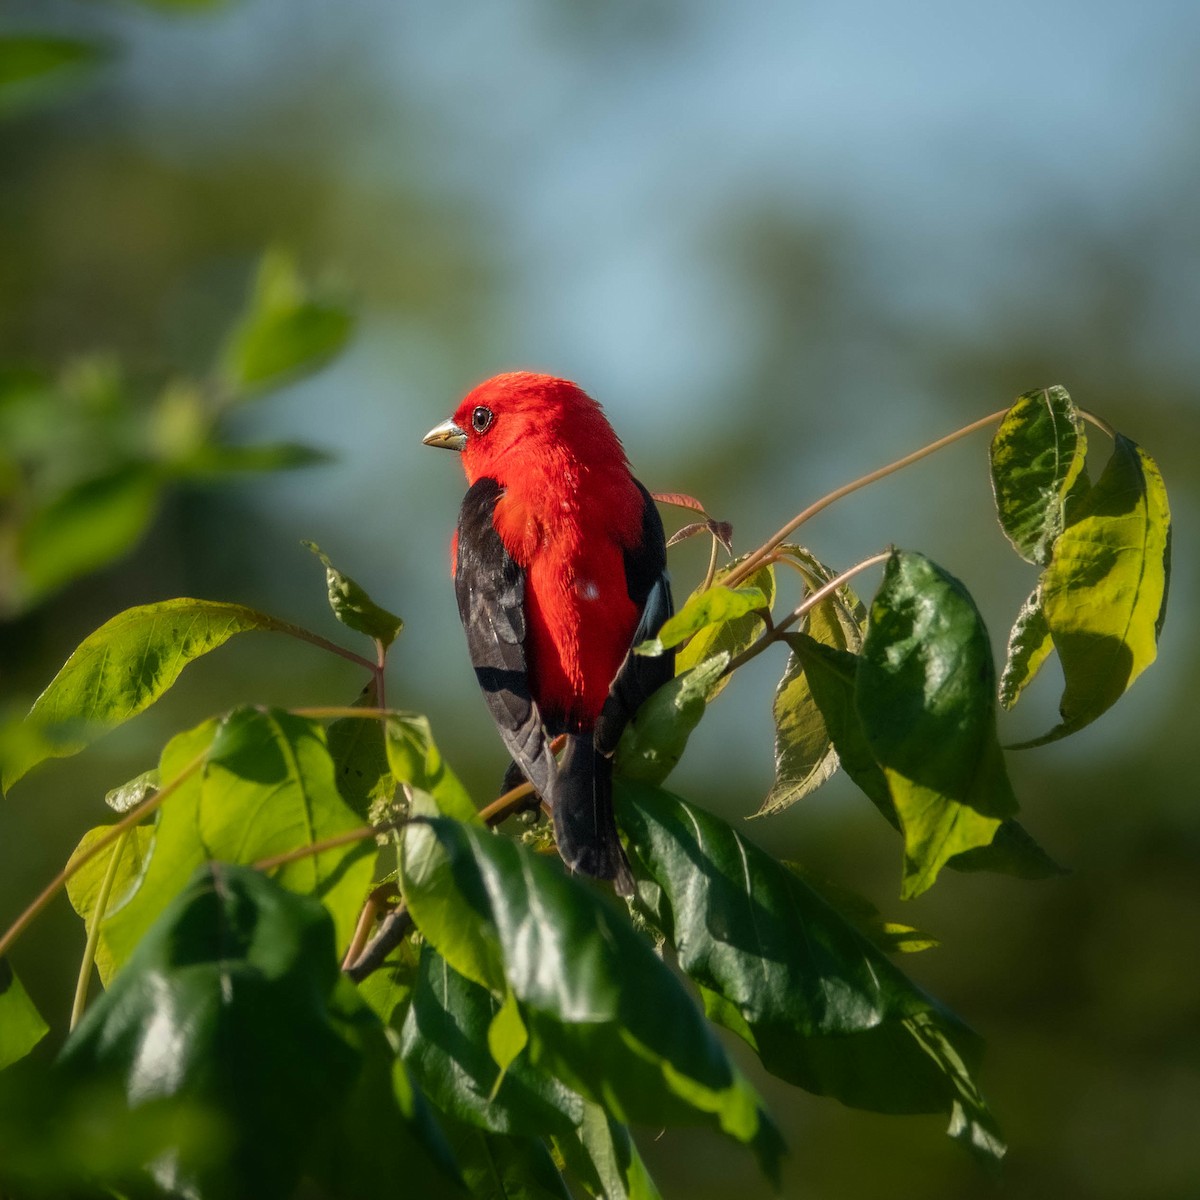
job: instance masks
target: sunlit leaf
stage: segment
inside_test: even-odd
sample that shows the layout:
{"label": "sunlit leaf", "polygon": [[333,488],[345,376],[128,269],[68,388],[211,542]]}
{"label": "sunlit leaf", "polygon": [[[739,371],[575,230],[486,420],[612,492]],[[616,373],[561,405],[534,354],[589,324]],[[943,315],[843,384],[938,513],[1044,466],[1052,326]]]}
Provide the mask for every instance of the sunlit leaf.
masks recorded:
{"label": "sunlit leaf", "polygon": [[116,812],[123,814],[143,803],[159,788],[159,773],[156,767],[141,773],[125,783],[107,792],[105,796],[105,803]]}
{"label": "sunlit leaf", "polygon": [[443,758],[433,739],[428,719],[422,715],[409,713],[393,713],[387,718],[385,730],[386,755],[394,778],[432,796],[440,814],[459,820],[478,823],[480,819],[476,808],[464,786]]}
{"label": "sunlit leaf", "polygon": [[[894,828],[900,830],[901,824],[887,776],[872,755],[854,702],[858,657],[817,643],[801,634],[787,638],[795,653],[803,659],[814,696],[822,710],[844,770]],[[991,870],[1033,880],[1063,873],[1059,867],[1013,817],[1002,820],[990,844],[953,855],[945,864],[952,869],[969,871]]]}
{"label": "sunlit leaf", "polygon": [[[676,654],[676,673],[680,674],[705,662],[720,653],[727,653],[731,660],[744,651],[761,635],[765,628],[763,618],[755,611],[748,611],[738,616],[709,625],[699,630]],[[742,586],[762,593],[765,602],[762,607],[769,610],[774,604],[776,592],[775,569],[769,564],[754,572]],[[716,678],[709,690],[708,699],[713,700],[724,690],[732,676],[722,675]],[[739,559],[717,572],[716,579],[717,583],[743,560]]]}
{"label": "sunlit leaf", "polygon": [[1026,686],[1031,682],[1053,649],[1053,643],[1042,604],[1040,583],[1020,609],[1009,636],[1006,660],[998,685],[998,698],[1005,708],[1012,708]]}
{"label": "sunlit leaf", "polygon": [[655,654],[679,645],[708,626],[724,624],[742,616],[768,607],[768,598],[761,588],[754,586],[744,586],[732,589],[716,584],[705,591],[692,596],[681,609],[666,621],[660,629],[658,635],[636,648],[638,654]]}
{"label": "sunlit leaf", "polygon": [[[789,654],[784,674],[776,690],[773,706],[775,726],[775,780],[756,817],[782,811],[824,783],[838,768],[837,754],[805,674],[802,660],[793,652]],[[808,613],[804,629],[813,640],[841,649],[857,651],[861,645],[866,613],[850,586],[844,585]],[[811,591],[835,579],[835,574],[802,547],[786,548],[801,569]]]}
{"label": "sunlit leaf", "polygon": [[816,1093],[832,1095],[848,1104],[881,1112],[946,1112],[951,1120],[950,1133],[995,1156],[1004,1150],[973,1078],[980,1052],[978,1037],[913,983],[870,941],[795,875],[715,817],[661,790],[625,783],[618,793],[619,810],[638,856],[667,900],[670,935],[682,967],[700,986],[708,1015],[749,1041],[771,1073]]}
{"label": "sunlit leaf", "polygon": [[278,385],[300,375],[317,369],[342,349],[353,331],[354,319],[347,305],[329,295],[315,293],[305,285],[290,254],[275,249],[262,258],[248,312],[231,336],[224,355],[224,371],[231,387],[238,391],[258,391]]}
{"label": "sunlit leaf", "polygon": [[252,630],[285,630],[289,625],[242,605],[182,598],[127,609],[109,620],[80,644],[33,706],[27,719],[33,726],[53,729],[60,726],[76,731],[76,735],[38,748],[35,755],[20,756],[8,764],[6,788],[45,758],[70,756],[150,706],[172,686],[188,663],[218,647],[235,634]]}
{"label": "sunlit leaf", "polygon": [[1052,741],[1083,728],[1111,707],[1154,659],[1165,610],[1170,568],[1170,517],[1165,487],[1155,463],[1137,444],[1117,434],[1112,455],[1100,478],[1087,492],[1054,547],[1052,559],[1041,580],[1042,607],[1063,671],[1066,686],[1060,703],[1061,724],[1026,747]]}
{"label": "sunlit leaf", "polygon": [[28,1054],[49,1031],[49,1027],[43,1019],[5,957],[0,957],[0,1071]]}
{"label": "sunlit leaf", "polygon": [[1017,809],[995,730],[995,675],[989,640],[980,615],[964,586],[921,555],[897,552],[890,557],[880,589],[874,599],[855,683],[855,704],[872,755],[883,770],[905,837],[904,897],[915,896],[931,886],[942,866],[954,855],[990,843],[1001,821]]}
{"label": "sunlit leaf", "polygon": [[[164,781],[179,773],[180,763],[196,746],[211,743],[204,772],[195,774],[161,809],[148,868],[137,895],[102,924],[102,934],[118,965],[131,955],[139,940],[194,869],[212,857],[247,865],[360,828],[362,821],[341,799],[322,728],[316,723],[278,710],[240,709],[230,714],[215,732],[209,724],[169,742],[160,767]],[[374,841],[367,839],[304,857],[276,868],[273,876],[283,887],[321,900],[333,916],[339,947],[348,944],[373,876]]]}
{"label": "sunlit leaf", "polygon": [[[131,899],[143,881],[154,842],[154,829],[149,826],[135,826],[109,848],[100,852],[79,866],[77,860],[97,842],[110,834],[113,827],[108,825],[94,828],[84,834],[67,864],[73,872],[65,885],[71,905],[89,930],[95,920],[98,901],[106,878],[109,888],[105,914],[110,916],[118,911]],[[95,950],[95,965],[102,981],[107,987],[118,967],[106,938],[101,937]]]}
{"label": "sunlit leaf", "polygon": [[992,483],[999,520],[1004,533],[1022,558],[1040,566],[1049,562],[1053,543],[1063,529],[1065,499],[1084,469],[1086,439],[1082,420],[1064,387],[1054,386],[1023,394],[1007,412],[991,444],[990,455]]}
{"label": "sunlit leaf", "polygon": [[418,979],[402,1034],[402,1054],[417,1084],[438,1109],[462,1121],[492,1132],[537,1136],[571,1131],[582,1120],[583,1100],[553,1078],[530,1068],[527,1056],[517,1056],[503,1072],[489,1052],[488,1033],[501,1006],[488,990],[464,978],[428,945],[422,951]]}
{"label": "sunlit leaf", "polygon": [[656,783],[664,780],[679,761],[691,733],[704,715],[708,699],[729,662],[728,652],[720,652],[701,664],[682,673],[655,691],[640,708],[623,733],[615,758],[616,772],[627,777]]}
{"label": "sunlit leaf", "polygon": [[[530,1062],[606,1108],[617,1120],[656,1123],[694,1123],[708,1119],[740,1141],[752,1144],[768,1172],[778,1159],[778,1140],[751,1088],[734,1069],[677,979],[624,917],[587,886],[568,876],[559,864],[475,826],[437,820],[405,830],[405,896],[418,928],[450,964],[497,995],[514,993],[530,1035]],[[416,850],[424,869],[417,878],[408,871],[410,849]],[[431,854],[419,844],[435,839],[441,855]]]}
{"label": "sunlit leaf", "polygon": [[10,35],[0,36],[0,117],[30,106],[48,101],[80,82],[108,56],[106,51],[96,44],[78,40],[44,35]]}
{"label": "sunlit leaf", "polygon": [[325,566],[330,606],[338,620],[348,627],[380,642],[386,649],[403,629],[403,620],[377,605],[357,582],[334,567],[327,555],[313,542],[307,540],[304,544]]}

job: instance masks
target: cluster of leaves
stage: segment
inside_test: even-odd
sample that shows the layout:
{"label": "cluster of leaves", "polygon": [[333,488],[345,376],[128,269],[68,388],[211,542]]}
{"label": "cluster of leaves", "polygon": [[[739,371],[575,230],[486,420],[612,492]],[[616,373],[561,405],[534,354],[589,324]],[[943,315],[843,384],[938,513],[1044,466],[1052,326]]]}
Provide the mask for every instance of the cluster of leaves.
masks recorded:
{"label": "cluster of leaves", "polygon": [[[120,819],[85,833],[62,878],[88,932],[76,1012],[94,963],[107,990],[87,1008],[50,1069],[23,1061],[47,1028],[2,955],[53,892],[53,884],[0,942],[0,1182],[24,1196],[103,1186],[139,1194],[291,1196],[302,1182],[343,1198],[405,1188],[418,1195],[568,1197],[567,1178],[595,1197],[657,1197],[629,1128],[701,1124],[747,1145],[768,1177],[776,1174],[783,1141],[759,1097],[726,1052],[715,1025],[739,1035],[771,1074],[806,1090],[878,1113],[943,1113],[951,1136],[989,1163],[1003,1156],[1003,1140],[979,1088],[980,1038],[906,976],[892,958],[933,944],[918,930],[884,921],[868,901],[815,882],[662,786],[698,721],[738,666],[779,641],[789,656],[775,700],[778,777],[761,813],[785,808],[842,766],[904,838],[903,896],[929,888],[943,866],[1041,876],[1057,869],[1019,824],[996,730],[997,680],[984,624],[964,587],[923,555],[892,551],[868,612],[841,577],[786,539],[793,526],[701,587],[640,653],[678,646],[678,675],[644,705],[618,749],[617,809],[638,882],[628,910],[602,887],[572,876],[528,838],[497,837],[490,828],[518,808],[516,795],[479,810],[438,751],[425,718],[382,707],[382,666],[401,623],[322,556],[337,617],[373,641],[374,658],[340,649],[370,673],[361,706],[296,712],[242,707],[174,737],[153,772],[109,796]],[[1166,592],[1168,519],[1161,481],[1145,453],[1122,437],[1095,483],[1086,478],[1081,417],[1057,387],[1022,397],[1002,418],[991,457],[1000,523],[1019,551],[1043,568],[1037,589],[1017,621],[998,691],[1011,704],[1053,647],[1067,680],[1056,738],[1096,719],[1152,658]],[[46,758],[75,752],[156,701],[195,657],[253,629],[324,640],[243,606],[184,599],[127,610],[96,631],[73,654],[3,750],[5,787]],[[359,969],[377,912],[398,902],[404,930],[374,974]],[[783,616],[774,615],[778,565],[798,571],[806,597]]]}
{"label": "cluster of leaves", "polygon": [[304,284],[291,257],[278,249],[263,256],[246,310],[232,328],[210,373],[203,380],[177,377],[150,382],[128,378],[111,355],[82,359],[54,375],[30,368],[0,367],[0,618],[19,615],[68,583],[120,557],[143,536],[157,512],[166,489],[184,481],[212,481],[243,473],[293,468],[324,461],[322,453],[297,444],[236,445],[224,440],[222,427],[230,411],[324,364],[342,348],[352,332],[353,318],[343,299]]}

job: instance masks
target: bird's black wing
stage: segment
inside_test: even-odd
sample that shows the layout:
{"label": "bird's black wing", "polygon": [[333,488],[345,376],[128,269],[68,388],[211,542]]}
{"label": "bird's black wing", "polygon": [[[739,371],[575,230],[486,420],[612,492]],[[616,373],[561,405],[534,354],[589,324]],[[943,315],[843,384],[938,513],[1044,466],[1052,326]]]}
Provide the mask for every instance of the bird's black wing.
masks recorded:
{"label": "bird's black wing", "polygon": [[644,501],[642,534],[639,544],[624,553],[627,593],[641,614],[627,655],[610,686],[610,693],[593,730],[596,749],[606,757],[614,753],[625,726],[649,696],[674,676],[675,653],[669,650],[658,656],[642,656],[632,653],[632,647],[656,635],[662,625],[674,612],[667,565],[665,535],[660,515],[650,493],[638,482]]}
{"label": "bird's black wing", "polygon": [[494,508],[504,489],[493,478],[483,477],[467,490],[458,521],[455,584],[459,613],[467,638],[469,654],[491,715],[514,762],[544,800],[552,804],[557,770],[539,710],[530,693],[525,646],[524,573],[503,545],[493,523]]}

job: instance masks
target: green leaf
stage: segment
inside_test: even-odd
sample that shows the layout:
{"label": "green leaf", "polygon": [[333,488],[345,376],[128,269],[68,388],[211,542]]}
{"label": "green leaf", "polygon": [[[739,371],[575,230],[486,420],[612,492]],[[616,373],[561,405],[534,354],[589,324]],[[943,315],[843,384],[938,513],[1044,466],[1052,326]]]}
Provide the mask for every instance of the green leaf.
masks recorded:
{"label": "green leaf", "polygon": [[1167,598],[1170,552],[1170,515],[1165,487],[1155,462],[1136,444],[1118,433],[1111,458],[1098,481],[1087,492],[1054,547],[1053,557],[1041,580],[1042,608],[1065,675],[1065,688],[1060,703],[1061,723],[1042,737],[1022,744],[1027,747],[1054,741],[1086,726],[1111,707],[1155,658]]}
{"label": "green leaf", "polygon": [[105,804],[117,813],[124,814],[143,803],[159,789],[159,773],[157,768],[151,768],[105,794]]}
{"label": "green leaf", "polygon": [[[858,658],[854,655],[818,644],[804,635],[789,635],[787,640],[798,657],[802,657],[812,690],[825,718],[844,770],[896,830],[902,826],[887,777],[873,756],[854,703]],[[1044,878],[1064,872],[1013,818],[1003,819],[990,844],[951,856],[946,865],[959,871],[990,870],[1032,879]]]}
{"label": "green leaf", "polygon": [[660,783],[666,778],[681,758],[691,733],[704,715],[709,697],[729,662],[729,652],[719,652],[698,666],[686,670],[658,689],[642,705],[623,733],[615,758],[615,772],[628,778]]}
{"label": "green leaf", "polygon": [[0,957],[0,1071],[27,1055],[41,1040],[49,1029],[5,957]]}
{"label": "green leaf", "polygon": [[121,557],[139,541],[157,510],[162,484],[160,472],[152,464],[132,463],[71,487],[30,516],[20,531],[17,559],[22,578],[23,604],[31,605],[70,582]]}
{"label": "green leaf", "polygon": [[1006,660],[999,683],[998,698],[1005,708],[1011,709],[1026,686],[1031,682],[1053,649],[1053,642],[1042,604],[1041,584],[1039,584],[1021,608],[1010,632]]}
{"label": "green leaf", "polygon": [[306,541],[301,543],[318,557],[325,567],[330,605],[337,619],[347,627],[378,641],[387,649],[403,629],[403,620],[374,603],[358,583],[335,568],[329,558],[314,542]]}
{"label": "green leaf", "polygon": [[612,1120],[600,1106],[585,1101],[582,1122],[573,1135],[556,1136],[553,1141],[568,1170],[572,1172],[591,1196],[609,1200],[661,1200],[661,1195],[649,1174],[626,1127]]}
{"label": "green leaf", "polygon": [[904,898],[916,896],[931,886],[943,865],[954,855],[990,843],[1001,821],[1017,809],[995,730],[995,676],[988,637],[977,609],[963,585],[921,555],[897,552],[890,557],[881,586],[871,606],[870,620],[856,677],[855,703],[871,753],[883,770],[905,837]]}
{"label": "green leaf", "polygon": [[391,713],[387,719],[385,741],[388,763],[395,779],[432,796],[440,814],[461,821],[480,823],[478,812],[465,788],[441,755],[433,739],[428,719],[418,714],[406,713]]}
{"label": "green leaf", "polygon": [[746,586],[730,589],[721,584],[715,584],[706,590],[691,596],[681,609],[664,623],[657,636],[635,648],[636,654],[657,655],[670,648],[678,646],[708,626],[725,624],[739,617],[769,607],[768,597],[760,587]]}
{"label": "green leaf", "polygon": [[86,1014],[63,1049],[58,1070],[68,1084],[119,1082],[134,1109],[157,1098],[192,1102],[217,1117],[226,1141],[219,1157],[167,1152],[147,1168],[159,1185],[179,1194],[287,1197],[292,1193],[313,1139],[347,1099],[362,1063],[359,1048],[347,1042],[330,1012],[330,999],[339,979],[330,921],[318,902],[288,893],[254,870],[214,863],[199,869],[143,940],[130,962]]}
{"label": "green leaf", "polygon": [[71,756],[151,705],[172,686],[187,664],[225,643],[233,635],[250,630],[288,630],[291,626],[242,605],[182,598],[131,608],[109,620],[82,642],[34,704],[27,719],[34,727],[70,729],[75,735],[28,748],[8,763],[5,789],[46,758]]}
{"label": "green leaf", "polygon": [[1025,393],[1007,412],[991,444],[990,453],[992,483],[999,520],[1004,533],[1019,554],[1028,561],[1043,566],[1050,560],[1052,546],[1063,529],[1066,498],[1085,468],[1086,440],[1082,419],[1064,387],[1054,386]]}
{"label": "green leaf", "polygon": [[109,56],[101,46],[79,40],[41,35],[0,35],[0,118],[23,108],[57,98],[59,94],[81,81]]}
{"label": "green leaf", "polygon": [[[385,819],[396,789],[396,782],[390,770],[386,749],[383,723],[378,718],[345,717],[331,723],[327,730],[328,747],[335,766],[337,783],[343,799],[364,820],[373,823]],[[355,708],[375,708],[378,704],[378,683],[373,675],[353,703]]]}
{"label": "green leaf", "polygon": [[[785,672],[777,688],[773,706],[775,725],[775,778],[771,789],[755,817],[781,812],[820,786],[837,770],[838,758],[821,712],[812,694],[802,661],[793,651],[788,657]],[[839,649],[857,651],[861,645],[866,615],[860,600],[847,584],[809,612],[805,630],[814,640]],[[812,591],[835,579],[835,573],[801,547],[780,547],[787,550],[801,568]]]}
{"label": "green leaf", "polygon": [[448,1122],[448,1134],[473,1200],[571,1200],[571,1196],[546,1146],[540,1139],[489,1133],[470,1127]]}
{"label": "green leaf", "polygon": [[[727,653],[731,660],[748,648],[764,631],[765,623],[757,611],[750,611],[702,628],[676,653],[676,673],[680,674],[705,662],[720,653]],[[776,589],[774,566],[769,564],[753,572],[742,588],[761,591],[765,601],[762,607],[769,610],[774,604]],[[729,684],[730,674],[717,677],[710,689],[707,700],[712,701]],[[716,573],[716,585],[743,560],[738,559]],[[691,599],[703,594],[697,591]]]}
{"label": "green leaf", "polygon": [[[561,866],[485,829],[439,819],[404,830],[404,891],[417,927],[450,965],[499,996],[514,993],[530,1036],[530,1062],[601,1105],[618,1120],[659,1124],[710,1121],[740,1141],[752,1144],[769,1172],[778,1159],[778,1139],[751,1088],[735,1070],[677,979],[624,917],[587,886],[567,876]],[[409,871],[410,855],[422,863],[419,877]],[[430,853],[428,841],[436,841],[437,853]]]}
{"label": "green leaf", "polygon": [[[159,768],[164,781],[179,774],[181,760],[196,747],[211,743],[204,771],[193,775],[161,809],[149,865],[138,893],[102,924],[102,938],[118,965],[128,959],[142,936],[193,870],[212,857],[248,865],[361,827],[361,820],[340,797],[322,728],[317,723],[277,710],[239,709],[229,714],[215,731],[211,723],[169,742]],[[339,947],[348,944],[373,876],[374,842],[368,839],[311,855],[276,868],[274,878],[285,888],[321,899],[333,917]]]}
{"label": "green leaf", "polygon": [[771,1073],[818,1094],[828,1094],[854,1106],[885,1112],[947,1112],[951,1117],[950,1133],[996,1156],[1003,1147],[973,1078],[980,1051],[978,1037],[902,974],[878,948],[792,873],[723,822],[665,792],[640,785],[622,785],[618,794],[619,810],[637,854],[669,903],[670,935],[681,966],[700,986],[708,1015],[749,1041]]}
{"label": "green leaf", "polygon": [[334,461],[334,456],[323,450],[295,443],[248,445],[228,445],[210,442],[171,464],[175,475],[191,478],[218,478],[250,472],[272,472],[327,464]]}
{"label": "green leaf", "polygon": [[331,1017],[345,1041],[359,1052],[362,1066],[354,1087],[334,1121],[323,1126],[315,1150],[311,1176],[323,1186],[322,1195],[335,1196],[340,1200],[375,1200],[382,1196],[415,1196],[449,1200],[467,1197],[451,1150],[424,1097],[415,1088],[386,1031],[347,978],[341,978],[330,1000]]}
{"label": "green leaf", "polygon": [[489,1050],[489,1032],[502,1008],[489,991],[459,974],[427,944],[422,950],[417,984],[403,1029],[401,1053],[417,1085],[439,1110],[463,1122],[493,1132],[535,1137],[553,1133],[570,1133],[582,1118],[583,1100],[552,1077],[531,1068],[527,1057],[515,1056],[503,1073]]}
{"label": "green leaf", "polygon": [[[73,908],[89,930],[95,920],[98,898],[114,855],[119,855],[110,884],[105,914],[111,916],[120,910],[132,897],[140,886],[146,872],[154,842],[154,830],[149,826],[134,826],[107,851],[102,851],[74,870],[66,885],[67,894]],[[102,982],[107,987],[118,968],[106,938],[101,937],[96,946],[95,963]],[[113,827],[105,824],[85,832],[68,862],[68,868],[73,868],[79,857],[112,831]]]}
{"label": "green leaf", "polygon": [[275,249],[262,258],[248,312],[232,334],[224,354],[224,374],[234,391],[262,391],[319,368],[342,349],[353,331],[354,319],[347,305],[329,295],[314,294],[304,285],[291,255]]}

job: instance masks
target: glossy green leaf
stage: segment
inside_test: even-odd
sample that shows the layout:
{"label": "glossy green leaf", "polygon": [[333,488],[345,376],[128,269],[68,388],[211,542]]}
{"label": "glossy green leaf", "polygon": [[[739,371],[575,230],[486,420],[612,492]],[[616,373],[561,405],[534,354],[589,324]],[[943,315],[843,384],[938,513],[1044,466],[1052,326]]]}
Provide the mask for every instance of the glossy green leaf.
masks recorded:
{"label": "glossy green leaf", "polygon": [[[802,661],[794,652],[789,654],[784,674],[776,690],[773,706],[775,729],[775,780],[756,817],[781,812],[822,784],[837,771],[838,757],[820,709],[812,695]],[[847,584],[809,612],[804,629],[813,640],[844,650],[858,651],[866,618],[864,607]],[[835,574],[801,547],[786,548],[803,571],[809,588],[814,590],[835,579]]]}
{"label": "glossy green leaf", "polygon": [[947,1112],[952,1132],[991,1155],[1003,1148],[973,1078],[980,1051],[978,1039],[961,1022],[917,987],[868,939],[787,868],[764,853],[723,822],[665,792],[640,785],[621,786],[619,811],[641,862],[666,897],[673,941],[681,968],[700,984],[708,1016],[738,1033],[757,1050],[767,1070],[810,1091],[834,1096],[848,1104],[882,1112]]}
{"label": "glossy green leaf", "polygon": [[393,713],[387,718],[385,735],[386,752],[391,771],[396,780],[427,793],[434,799],[439,813],[459,821],[480,823],[479,814],[467,791],[441,754],[434,741],[428,719],[422,715],[409,713]]}
{"label": "glossy green leaf", "polygon": [[[361,820],[341,798],[321,725],[279,710],[239,709],[228,715],[215,734],[210,724],[168,743],[160,768],[164,781],[179,773],[181,759],[207,739],[211,742],[204,770],[192,776],[161,809],[149,864],[137,895],[102,924],[102,936],[118,965],[129,958],[142,936],[193,870],[211,857],[248,865],[361,827]],[[375,847],[371,838],[310,855],[274,869],[274,878],[287,889],[318,898],[326,905],[334,921],[338,946],[347,946],[372,879]]]}
{"label": "glossy green leaf", "polygon": [[[733,1067],[678,980],[609,902],[567,874],[557,863],[476,826],[437,820],[404,831],[404,893],[418,929],[452,966],[498,995],[515,994],[530,1035],[530,1062],[601,1105],[618,1120],[664,1124],[709,1120],[740,1141],[753,1144],[767,1170],[778,1160],[777,1138],[752,1090]],[[422,863],[420,876],[409,873],[410,855]],[[420,844],[431,839],[437,842],[438,855]]]}
{"label": "glossy green leaf", "polygon": [[361,1067],[351,1092],[334,1119],[323,1126],[313,1147],[309,1174],[323,1189],[321,1193],[342,1200],[375,1200],[382,1196],[429,1197],[433,1200],[466,1200],[467,1195],[452,1151],[425,1098],[418,1091],[383,1026],[348,979],[341,977],[330,999],[330,1017],[343,1039],[359,1053]]}
{"label": "glossy green leaf", "polygon": [[661,1195],[648,1172],[626,1127],[612,1120],[599,1105],[584,1101],[582,1120],[577,1130],[570,1134],[554,1137],[554,1145],[567,1166],[589,1195],[604,1200],[661,1200]]}
{"label": "glossy green leaf", "polygon": [[63,91],[79,82],[107,57],[107,51],[93,43],[72,39],[42,35],[10,35],[0,36],[0,116],[55,98]]}
{"label": "glossy green leaf", "polygon": [[1020,609],[1009,636],[1006,660],[998,685],[998,698],[1005,708],[1012,708],[1026,686],[1031,682],[1053,649],[1053,642],[1042,604],[1040,583]]}
{"label": "glossy green leaf", "polygon": [[[719,653],[728,653],[731,660],[750,646],[766,628],[762,617],[753,611],[702,628],[676,654],[676,673],[680,674],[703,663]],[[774,566],[768,565],[753,573],[742,587],[761,592],[765,600],[763,608],[770,609],[774,605],[776,590]],[[708,698],[711,702],[728,684],[731,676],[720,676],[712,685]],[[736,560],[717,573],[716,580],[718,584],[741,560]]]}
{"label": "glossy green leaf", "polygon": [[1082,729],[1111,707],[1155,658],[1166,604],[1170,561],[1170,515],[1165,487],[1155,463],[1138,445],[1118,434],[1111,457],[1100,478],[1087,492],[1054,547],[1054,555],[1041,580],[1043,611],[1066,678],[1058,726],[1026,746],[1043,744]]}
{"label": "glossy green leaf", "polygon": [[300,375],[317,369],[342,349],[353,331],[354,319],[347,305],[329,295],[314,293],[304,283],[291,256],[277,249],[263,256],[247,314],[231,336],[224,355],[224,370],[230,386],[237,391],[257,391],[276,386]]}
{"label": "glossy green leaf", "polygon": [[391,645],[403,628],[403,620],[377,605],[357,582],[335,568],[329,558],[314,542],[306,541],[304,545],[325,565],[330,606],[338,620],[348,627],[382,643],[385,648]]}
{"label": "glossy green leaf", "polygon": [[157,509],[162,486],[161,474],[152,464],[125,464],[106,474],[71,487],[32,514],[21,529],[16,553],[26,604],[33,604],[66,584],[117,559],[131,549],[146,531]]}
{"label": "glossy green leaf", "polygon": [[347,1101],[363,1068],[362,1044],[346,1035],[345,1020],[331,1005],[340,980],[329,919],[317,901],[289,893],[256,871],[222,863],[202,867],[150,930],[108,992],[91,1007],[63,1049],[59,1070],[69,1083],[119,1081],[134,1108],[160,1097],[194,1102],[218,1117],[227,1143],[221,1156],[194,1161],[184,1154],[167,1152],[147,1168],[156,1182],[174,1192],[204,1196],[249,1195],[266,1198],[291,1196],[315,1141]]}
{"label": "glossy green leaf", "polygon": [[[858,657],[817,643],[803,635],[793,635],[787,638],[795,653],[803,659],[813,693],[824,714],[843,769],[896,830],[902,829],[887,776],[873,757],[854,703]],[[1013,817],[1004,819],[989,844],[953,855],[945,865],[960,871],[991,870],[1033,880],[1063,873],[1061,869]]]}
{"label": "glossy green leaf", "polygon": [[534,1136],[571,1132],[583,1118],[583,1100],[552,1077],[532,1069],[526,1056],[517,1056],[502,1072],[489,1050],[488,1033],[501,1007],[489,991],[453,970],[428,944],[422,951],[418,977],[402,1035],[402,1055],[418,1087],[439,1110],[463,1122],[492,1132]]}
{"label": "glossy green leaf", "polygon": [[33,706],[27,719],[34,727],[70,729],[75,735],[52,741],[10,761],[5,779],[6,788],[45,758],[70,756],[150,706],[172,686],[188,663],[218,647],[235,634],[252,630],[278,630],[290,628],[284,623],[242,605],[191,599],[175,599],[128,609],[109,620],[80,644]]}
{"label": "glossy green leaf", "polygon": [[991,843],[1000,822],[1017,808],[995,731],[995,674],[988,637],[977,609],[962,584],[919,554],[896,552],[890,557],[880,589],[875,596],[855,682],[855,705],[872,755],[883,770],[905,837],[904,898],[916,896],[931,886],[943,865],[954,855]]}
{"label": "glossy green leaf", "polygon": [[768,607],[768,599],[761,587],[743,586],[731,589],[717,583],[706,590],[690,597],[683,607],[663,624],[657,636],[638,646],[635,651],[640,654],[656,655],[667,649],[676,647],[709,626],[725,624],[735,619]]}
{"label": "glossy green leaf", "polygon": [[1085,468],[1086,442],[1083,421],[1065,389],[1055,386],[1026,393],[1009,409],[991,443],[990,454],[992,485],[1001,528],[1018,553],[1028,561],[1043,566],[1049,562],[1054,542],[1063,529],[1066,497]]}
{"label": "glossy green leaf", "polygon": [[541,1139],[491,1133],[471,1127],[447,1122],[447,1133],[473,1200],[573,1200],[546,1145]]}
{"label": "glossy green leaf", "polygon": [[615,756],[616,772],[629,778],[658,783],[667,777],[681,758],[690,735],[704,715],[709,697],[729,662],[728,652],[719,652],[698,666],[686,670],[658,689],[639,709],[624,731]]}
{"label": "glossy green leaf", "polygon": [[0,957],[0,1071],[24,1057],[40,1042],[49,1029],[15,973],[6,957]]}

